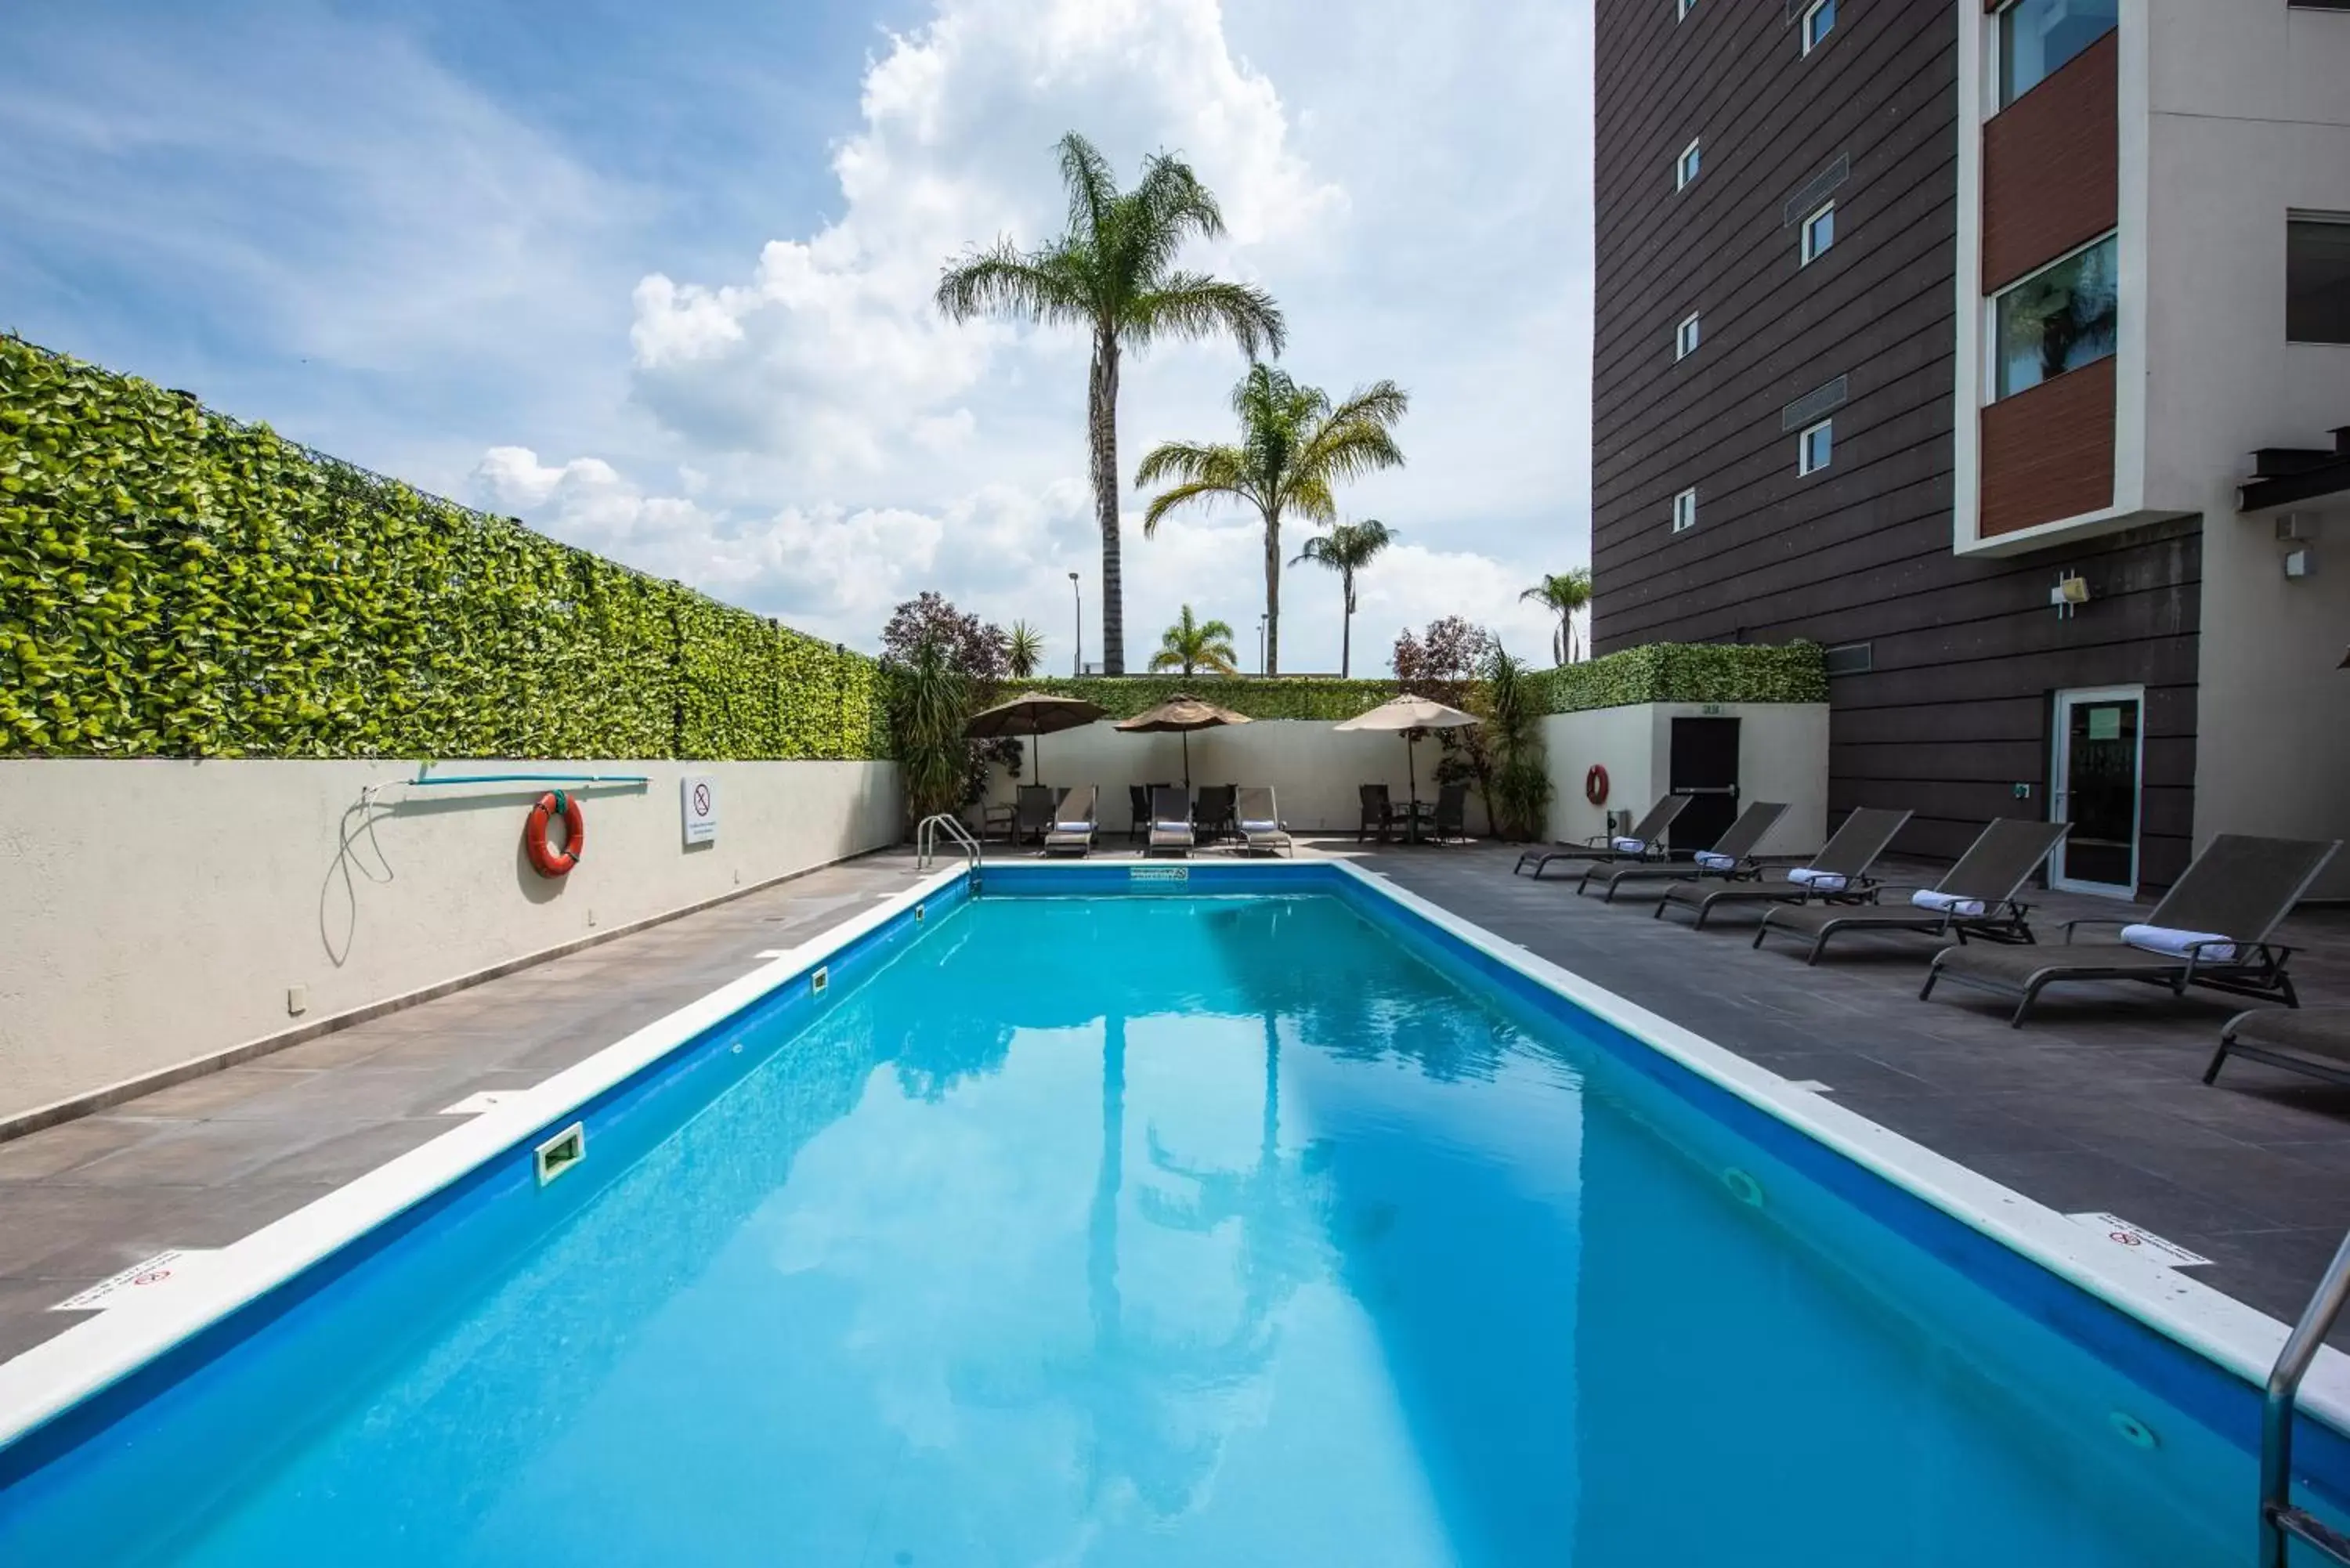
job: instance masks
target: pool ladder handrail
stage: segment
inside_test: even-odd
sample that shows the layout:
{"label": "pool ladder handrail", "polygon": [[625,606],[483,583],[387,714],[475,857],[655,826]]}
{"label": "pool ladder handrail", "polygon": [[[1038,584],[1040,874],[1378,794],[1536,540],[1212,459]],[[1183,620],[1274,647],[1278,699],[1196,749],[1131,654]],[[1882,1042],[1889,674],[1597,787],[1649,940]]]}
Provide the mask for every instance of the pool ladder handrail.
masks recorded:
{"label": "pool ladder handrail", "polygon": [[2297,1389],[2350,1297],[2350,1234],[2346,1236],[2281,1352],[2267,1382],[2262,1416],[2260,1531],[2260,1568],[2286,1568],[2290,1540],[2298,1539],[2335,1563],[2350,1564],[2350,1539],[2292,1503],[2292,1442]]}
{"label": "pool ladder handrail", "polygon": [[966,859],[972,878],[973,893],[977,892],[983,859],[982,842],[958,816],[951,813],[936,813],[923,819],[917,829],[918,870],[928,870],[936,859],[938,836],[942,831],[949,839],[960,846]]}

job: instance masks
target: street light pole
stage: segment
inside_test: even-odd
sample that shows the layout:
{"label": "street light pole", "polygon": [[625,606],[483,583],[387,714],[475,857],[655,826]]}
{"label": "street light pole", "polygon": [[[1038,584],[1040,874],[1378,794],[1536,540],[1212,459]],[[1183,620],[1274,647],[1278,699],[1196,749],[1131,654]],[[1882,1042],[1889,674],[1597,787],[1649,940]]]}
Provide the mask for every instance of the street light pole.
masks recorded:
{"label": "street light pole", "polygon": [[1072,585],[1075,616],[1073,647],[1073,677],[1082,676],[1082,609],[1080,578],[1077,571],[1071,571],[1067,574]]}
{"label": "street light pole", "polygon": [[1266,649],[1268,614],[1261,613],[1259,619],[1260,647],[1260,675],[1262,679],[1266,673]]}

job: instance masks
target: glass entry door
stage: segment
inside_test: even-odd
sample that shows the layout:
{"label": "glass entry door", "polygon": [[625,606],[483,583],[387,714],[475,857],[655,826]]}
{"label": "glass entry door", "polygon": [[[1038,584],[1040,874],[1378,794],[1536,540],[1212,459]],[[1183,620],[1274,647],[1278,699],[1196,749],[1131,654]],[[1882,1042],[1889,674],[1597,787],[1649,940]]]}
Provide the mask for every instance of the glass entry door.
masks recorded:
{"label": "glass entry door", "polygon": [[2137,890],[2143,758],[2142,733],[2143,688],[2132,687],[2059,691],[2054,705],[2051,820],[2071,822],[2072,829],[2051,862],[2051,884],[2064,889],[2131,897]]}

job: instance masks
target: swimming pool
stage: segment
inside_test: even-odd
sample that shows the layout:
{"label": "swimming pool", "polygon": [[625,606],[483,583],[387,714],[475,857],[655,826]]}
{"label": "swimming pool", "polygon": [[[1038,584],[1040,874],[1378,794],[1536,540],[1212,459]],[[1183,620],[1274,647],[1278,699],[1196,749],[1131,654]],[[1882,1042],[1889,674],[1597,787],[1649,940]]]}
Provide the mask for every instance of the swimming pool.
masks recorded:
{"label": "swimming pool", "polygon": [[[166,1332],[163,1319],[94,1324],[0,1371],[0,1416],[38,1386],[60,1409],[0,1454],[0,1562],[74,1564],[664,1563],[1231,1564],[2238,1563],[2249,1556],[2253,1400],[2241,1377],[1993,1236],[2033,1214],[1954,1216],[1854,1157],[1833,1106],[1775,1115],[1696,1047],[1663,1054],[1560,992],[1577,985],[1338,867],[989,868],[984,898],[943,877],[523,1106],[410,1158],[448,1174],[426,1192],[362,1191],[336,1223],[388,1210],[355,1243],[315,1224],[275,1256],[324,1258],[274,1287],[216,1285],[228,1314],[120,1380],[60,1397],[61,1345],[81,1334],[99,1360]],[[542,1186],[530,1151],[576,1122],[585,1158]],[[2341,1441],[2313,1424],[2305,1463],[2341,1475]],[[2182,1282],[2163,1312],[2226,1314]]]}

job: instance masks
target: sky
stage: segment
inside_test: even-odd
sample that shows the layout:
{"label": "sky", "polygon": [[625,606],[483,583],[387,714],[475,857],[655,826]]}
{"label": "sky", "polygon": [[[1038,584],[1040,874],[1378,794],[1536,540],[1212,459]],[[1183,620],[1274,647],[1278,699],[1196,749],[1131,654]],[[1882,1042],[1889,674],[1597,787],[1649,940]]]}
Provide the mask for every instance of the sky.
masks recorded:
{"label": "sky", "polygon": [[[608,0],[88,1],[0,12],[11,88],[0,98],[0,327],[201,397],[213,407],[832,639],[873,649],[892,605],[931,588],[1002,625],[1024,618],[1045,634],[1047,668],[1070,666],[1076,570],[1087,662],[1099,659],[1099,541],[1085,477],[1087,342],[1074,329],[943,321],[931,302],[942,265],[976,243],[1042,244],[1065,222],[1053,145],[1081,130],[1129,182],[1149,153],[1180,154],[1220,198],[1228,233],[1189,248],[1181,264],[1263,285],[1288,317],[1285,369],[1334,395],[1391,378],[1413,398],[1398,434],[1409,464],[1342,492],[1344,515],[1385,521],[1399,540],[1360,581],[1356,672],[1382,672],[1397,631],[1451,613],[1488,625],[1513,652],[1548,662],[1549,621],[1519,590],[1588,559],[1591,53],[1589,0],[1487,0],[1472,8],[1375,0],[888,0],[879,4]],[[1128,667],[1140,666],[1182,604],[1231,623],[1250,670],[1263,598],[1261,524],[1235,508],[1190,514],[1143,538],[1134,465],[1159,441],[1234,439],[1229,395],[1246,361],[1228,341],[1158,345],[1125,363],[1119,410]],[[1337,669],[1340,586],[1310,563],[1284,574],[1283,669]],[[1311,531],[1291,521],[1284,556]]]}

